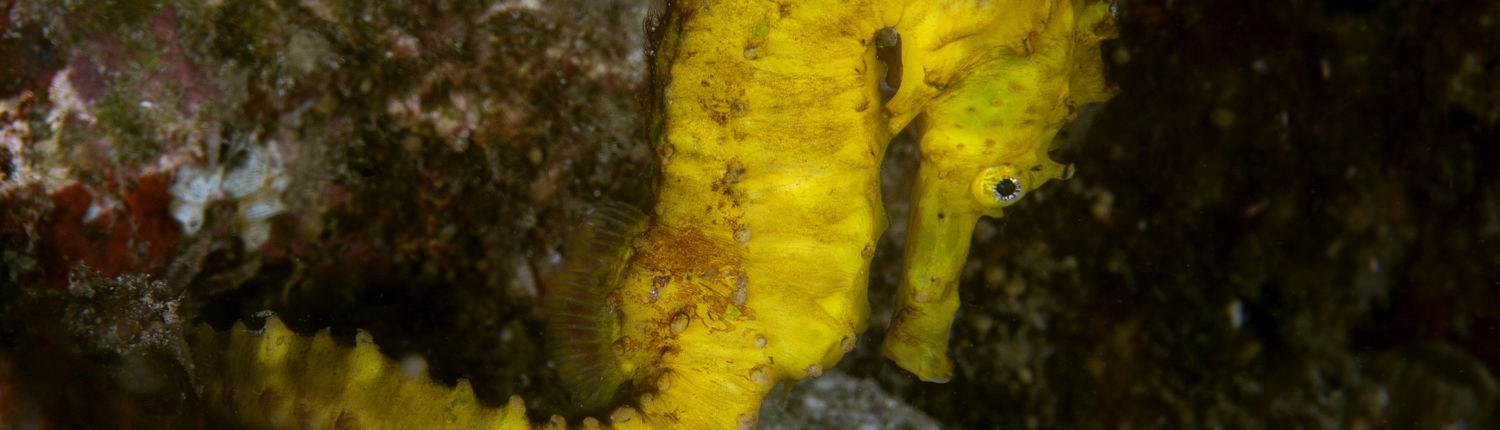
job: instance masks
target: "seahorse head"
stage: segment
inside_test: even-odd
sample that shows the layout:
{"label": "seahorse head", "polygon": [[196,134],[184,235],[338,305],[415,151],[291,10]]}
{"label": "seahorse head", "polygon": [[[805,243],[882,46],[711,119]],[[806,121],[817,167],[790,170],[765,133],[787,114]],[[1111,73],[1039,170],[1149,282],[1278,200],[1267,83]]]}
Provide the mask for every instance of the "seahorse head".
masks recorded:
{"label": "seahorse head", "polygon": [[[946,352],[948,331],[959,302],[957,284],[966,259],[972,230],[981,216],[1000,217],[1005,209],[1048,181],[1069,177],[1072,170],[1048,157],[1060,128],[1074,119],[1080,105],[1105,101],[1114,92],[1103,84],[1098,42],[1113,35],[1112,5],[1105,2],[1064,1],[1019,3],[1004,11],[992,8],[968,12],[967,19],[994,14],[981,38],[927,31],[941,42],[932,52],[905,55],[920,60],[925,87],[909,92],[909,99],[930,98],[921,105],[921,165],[913,194],[896,313],[884,344],[885,354],[926,381],[946,381],[952,372]],[[948,71],[949,76],[935,76],[934,71]],[[1008,19],[1018,14],[1032,19]],[[960,37],[956,43],[942,37]],[[933,28],[943,28],[939,19]],[[892,102],[903,101],[901,93]]]}

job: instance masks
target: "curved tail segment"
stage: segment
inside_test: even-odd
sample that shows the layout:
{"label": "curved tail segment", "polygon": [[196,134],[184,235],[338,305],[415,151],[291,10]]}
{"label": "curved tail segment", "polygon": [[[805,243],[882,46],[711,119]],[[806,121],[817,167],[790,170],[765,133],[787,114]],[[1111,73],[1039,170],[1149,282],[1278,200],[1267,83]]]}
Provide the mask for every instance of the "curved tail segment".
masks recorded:
{"label": "curved tail segment", "polygon": [[1072,169],[1052,161],[1048,155],[1058,130],[1073,119],[1079,106],[1105,101],[1115,92],[1103,79],[1099,42],[1114,36],[1112,3],[1081,0],[1024,1],[993,1],[981,7],[933,7],[909,28],[900,29],[906,49],[903,82],[920,82],[924,85],[904,85],[890,104],[896,120],[920,112],[922,162],[913,196],[895,316],[883,345],[884,354],[925,381],[944,382],[951,378],[952,364],[946,352],[951,324],[959,304],[958,286],[975,223],[980,216],[1000,217],[1003,209],[1051,179],[1067,179]]}
{"label": "curved tail segment", "polygon": [[424,372],[409,374],[398,364],[382,356],[367,334],[361,331],[352,346],[337,343],[326,329],[311,337],[295,334],[275,316],[267,318],[263,329],[253,331],[240,322],[227,332],[216,332],[204,324],[195,335],[193,353],[205,402],[218,406],[211,409],[218,420],[252,428],[281,429],[303,428],[372,429],[456,428],[493,429],[530,429],[522,399],[514,395],[504,407],[481,406],[466,379],[451,388],[435,382]]}

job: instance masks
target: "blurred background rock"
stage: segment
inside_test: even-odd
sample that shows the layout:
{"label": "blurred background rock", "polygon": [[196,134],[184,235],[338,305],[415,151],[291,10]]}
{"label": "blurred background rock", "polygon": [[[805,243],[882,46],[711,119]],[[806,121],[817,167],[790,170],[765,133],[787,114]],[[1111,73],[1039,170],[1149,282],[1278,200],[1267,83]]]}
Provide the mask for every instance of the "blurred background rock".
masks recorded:
{"label": "blurred background rock", "polygon": [[[328,326],[347,337],[362,327],[395,359],[425,365],[441,381],[470,378],[480,399],[495,404],[522,393],[534,414],[569,413],[544,353],[539,305],[573,221],[601,199],[647,204],[651,155],[641,136],[646,0],[383,2],[292,0],[180,2],[3,1],[0,29],[0,336],[0,426],[52,428],[201,425],[181,341],[183,324],[227,325],[271,309],[304,334]],[[1119,2],[1120,38],[1103,46],[1117,98],[1084,114],[1056,158],[1080,167],[1074,179],[1036,190],[1005,218],[980,222],[952,340],[957,374],[949,384],[923,384],[879,356],[877,345],[890,313],[916,151],[908,133],[893,143],[883,174],[892,228],[878,250],[871,284],[873,327],[835,371],[767,400],[767,412],[793,427],[839,427],[874,421],[890,427],[1023,428],[1483,428],[1498,425],[1495,374],[1500,361],[1500,147],[1500,4],[1491,2],[1295,1],[1267,3],[1130,0]]]}

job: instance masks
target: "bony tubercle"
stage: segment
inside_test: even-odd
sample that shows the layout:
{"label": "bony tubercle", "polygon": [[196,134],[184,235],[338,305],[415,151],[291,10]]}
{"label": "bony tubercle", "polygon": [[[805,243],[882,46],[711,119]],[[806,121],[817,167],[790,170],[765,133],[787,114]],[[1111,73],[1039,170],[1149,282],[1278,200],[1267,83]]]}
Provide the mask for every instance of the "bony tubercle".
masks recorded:
{"label": "bony tubercle", "polygon": [[[915,120],[923,154],[911,205],[904,261],[892,322],[881,346],[887,357],[927,382],[952,379],[952,363],[946,356],[950,326],[959,302],[958,281],[979,216],[996,216],[1047,181],[1066,177],[1070,170],[1050,159],[1058,128],[1071,121],[1079,106],[1106,100],[1113,92],[1103,81],[1098,41],[1113,36],[1113,4],[1090,0],[999,1],[831,1],[787,4],[759,1],[672,2],[652,21],[651,96],[647,127],[656,153],[655,206],[644,210],[605,203],[577,232],[562,277],[545,299],[550,345],[561,379],[572,393],[576,413],[602,418],[616,428],[756,428],[762,401],[778,382],[818,377],[854,348],[869,319],[869,298],[866,295],[874,246],[888,226],[880,195],[880,165],[891,137]],[[451,389],[390,374],[399,371],[388,359],[371,359],[373,346],[343,347],[294,335],[277,322],[260,331],[200,332],[198,377],[212,387],[207,404],[231,406],[226,414],[245,417],[252,426],[294,427],[298,410],[318,410],[303,416],[360,428],[436,428],[473,425],[498,428],[565,426],[566,420],[556,415],[545,423],[527,422],[519,397],[503,408],[476,407],[467,383]],[[222,352],[240,350],[276,353],[245,356]],[[584,418],[584,427],[602,424],[599,418]]]}

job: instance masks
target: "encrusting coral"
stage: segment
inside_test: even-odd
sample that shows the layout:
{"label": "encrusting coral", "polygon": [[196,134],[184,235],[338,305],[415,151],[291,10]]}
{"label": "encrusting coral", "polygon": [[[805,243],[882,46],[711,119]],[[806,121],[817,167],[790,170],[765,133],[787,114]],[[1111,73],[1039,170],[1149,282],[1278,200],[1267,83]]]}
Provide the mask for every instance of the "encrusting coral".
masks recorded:
{"label": "encrusting coral", "polygon": [[[1069,169],[1047,158],[1059,128],[1071,120],[1079,106],[1106,100],[1112,92],[1103,84],[1098,42],[1113,35],[1113,4],[1083,0],[1013,1],[867,1],[803,4],[739,1],[677,2],[650,23],[654,39],[649,129],[657,163],[655,204],[646,211],[606,203],[578,233],[562,288],[547,295],[558,368],[584,410],[604,411],[614,427],[754,428],[762,400],[778,382],[819,376],[854,347],[870,316],[866,288],[872,250],[887,224],[879,189],[881,162],[891,136],[915,119],[922,130],[923,162],[916,187],[897,310],[883,348],[893,361],[927,381],[948,381],[947,335],[958,303],[956,284],[975,222],[982,215],[999,216],[1002,208],[1049,180],[1067,177]],[[262,330],[199,331],[193,348],[207,403],[228,407],[222,414],[254,426],[335,428],[525,427],[566,425],[560,415],[540,425],[528,422],[519,396],[500,409],[481,406],[466,381],[453,388],[410,374],[377,352],[368,336],[359,336],[354,347],[340,346],[325,333],[301,338],[272,317]],[[879,50],[898,37],[899,59],[883,62]],[[882,103],[882,82],[898,85],[893,97]]]}

